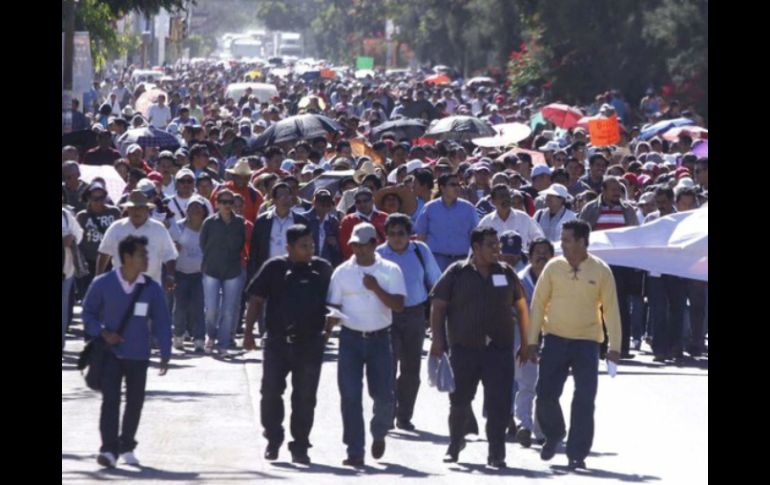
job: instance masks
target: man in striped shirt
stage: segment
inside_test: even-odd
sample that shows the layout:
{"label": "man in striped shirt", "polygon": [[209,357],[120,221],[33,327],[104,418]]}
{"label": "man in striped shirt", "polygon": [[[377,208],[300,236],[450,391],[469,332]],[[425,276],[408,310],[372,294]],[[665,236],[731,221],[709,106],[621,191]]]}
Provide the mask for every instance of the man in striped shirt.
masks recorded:
{"label": "man in striped shirt", "polygon": [[[581,212],[578,218],[589,223],[594,231],[613,229],[639,225],[636,212],[633,206],[622,200],[622,188],[619,178],[612,176],[606,176],[602,183],[602,191],[600,197],[586,205]],[[632,268],[610,266],[615,280],[618,302],[621,318],[622,335],[621,346],[621,358],[627,359],[634,358],[630,353],[631,321],[629,300],[635,275]],[[602,346],[602,354],[606,353],[607,339]]]}

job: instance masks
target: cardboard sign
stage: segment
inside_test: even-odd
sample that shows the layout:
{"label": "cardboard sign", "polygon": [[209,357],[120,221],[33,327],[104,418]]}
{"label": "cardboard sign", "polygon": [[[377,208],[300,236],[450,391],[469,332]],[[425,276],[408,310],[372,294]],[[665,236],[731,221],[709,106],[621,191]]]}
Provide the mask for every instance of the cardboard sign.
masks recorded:
{"label": "cardboard sign", "polygon": [[357,157],[366,156],[370,157],[375,164],[384,165],[382,158],[379,153],[374,150],[371,145],[360,139],[354,139],[350,140],[351,150],[352,154]]}
{"label": "cardboard sign", "polygon": [[331,69],[321,69],[320,74],[321,78],[328,79],[335,79],[337,76],[335,71]]}
{"label": "cardboard sign", "polygon": [[613,145],[619,143],[621,139],[618,119],[616,115],[611,116],[613,117],[594,119],[590,120],[588,124],[591,144],[594,146],[602,146]]}

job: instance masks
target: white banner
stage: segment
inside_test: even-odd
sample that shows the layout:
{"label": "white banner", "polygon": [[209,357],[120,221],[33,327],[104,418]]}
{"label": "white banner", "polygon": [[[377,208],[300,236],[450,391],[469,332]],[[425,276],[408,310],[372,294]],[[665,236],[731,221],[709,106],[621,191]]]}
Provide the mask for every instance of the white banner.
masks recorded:
{"label": "white banner", "polygon": [[114,167],[107,165],[97,166],[93,166],[81,164],[79,167],[81,175],[81,179],[85,182],[90,184],[95,178],[100,177],[105,180],[108,194],[113,203],[117,204],[123,193],[127,184],[121,177]]}
{"label": "white banner", "polygon": [[[708,206],[696,210],[673,214],[641,226],[610,230],[591,233],[589,251],[593,255],[598,257],[609,264],[640,269],[660,274],[666,274],[708,282]],[[557,244],[557,252],[560,252],[560,244]]]}

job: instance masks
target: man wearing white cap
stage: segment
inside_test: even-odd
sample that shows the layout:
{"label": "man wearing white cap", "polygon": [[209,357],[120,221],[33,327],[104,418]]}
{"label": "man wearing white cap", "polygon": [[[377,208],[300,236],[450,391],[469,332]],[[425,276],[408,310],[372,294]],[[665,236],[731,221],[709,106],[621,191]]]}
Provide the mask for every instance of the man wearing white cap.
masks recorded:
{"label": "man wearing white cap", "polygon": [[[170,210],[173,215],[171,222],[175,223],[187,217],[186,211],[188,203],[194,194],[195,184],[195,177],[192,171],[188,169],[183,169],[178,171],[175,177],[176,193],[172,196],[165,199],[164,204]],[[204,199],[208,213],[211,214],[214,212],[211,203],[206,199]]]}
{"label": "man wearing white cap", "polygon": [[479,201],[491,192],[490,181],[490,176],[492,172],[490,164],[488,159],[483,159],[470,167],[473,173],[473,182],[471,182],[461,197],[467,200],[475,206]]}
{"label": "man wearing white cap", "polygon": [[535,221],[539,224],[547,239],[552,242],[560,241],[561,237],[561,228],[564,223],[577,218],[577,215],[566,207],[566,203],[571,197],[566,186],[559,184],[554,184],[546,190],[540,192],[540,195],[546,197],[545,203],[547,208],[538,210],[534,216]]}
{"label": "man wearing white cap", "polygon": [[485,226],[494,228],[500,234],[510,230],[515,231],[521,235],[523,247],[528,247],[530,241],[543,236],[543,232],[539,225],[525,212],[518,210],[512,208],[512,196],[510,188],[506,185],[502,184],[498,184],[492,189],[491,198],[496,210],[482,218],[477,227]]}
{"label": "man wearing white cap", "polygon": [[330,306],[337,308],[347,317],[343,319],[327,317],[326,333],[328,337],[334,325],[342,321],[339,348],[338,381],[340,393],[343,422],[343,441],[347,446],[347,458],[342,465],[359,467],[364,465],[365,443],[365,432],[362,407],[362,376],[366,365],[367,386],[374,403],[371,430],[373,437],[372,456],[376,459],[382,458],[385,450],[385,437],[393,422],[394,402],[394,393],[390,328],[393,320],[392,311],[403,312],[406,293],[404,277],[398,265],[386,260],[376,253],[377,241],[377,232],[374,226],[368,223],[360,223],[354,227],[352,235],[347,242],[355,255],[336,269],[332,276],[327,300]]}

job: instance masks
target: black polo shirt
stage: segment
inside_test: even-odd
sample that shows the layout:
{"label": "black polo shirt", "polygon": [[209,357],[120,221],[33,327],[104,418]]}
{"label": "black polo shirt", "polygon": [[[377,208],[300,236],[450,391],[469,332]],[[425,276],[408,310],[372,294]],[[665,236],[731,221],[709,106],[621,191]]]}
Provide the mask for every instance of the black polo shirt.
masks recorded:
{"label": "black polo shirt", "polygon": [[247,295],[260,297],[267,300],[265,325],[269,336],[289,336],[301,338],[321,334],[325,326],[326,304],[327,295],[333,268],[326,260],[316,257],[309,263],[292,263],[286,255],[268,259],[246,289]]}
{"label": "black polo shirt", "polygon": [[504,262],[497,263],[491,267],[490,273],[485,279],[469,259],[453,263],[443,274],[432,290],[431,297],[447,302],[448,338],[449,347],[458,344],[464,347],[479,349],[487,346],[487,336],[495,346],[502,348],[512,348],[514,343],[514,321],[513,304],[525,294],[515,270]]}

